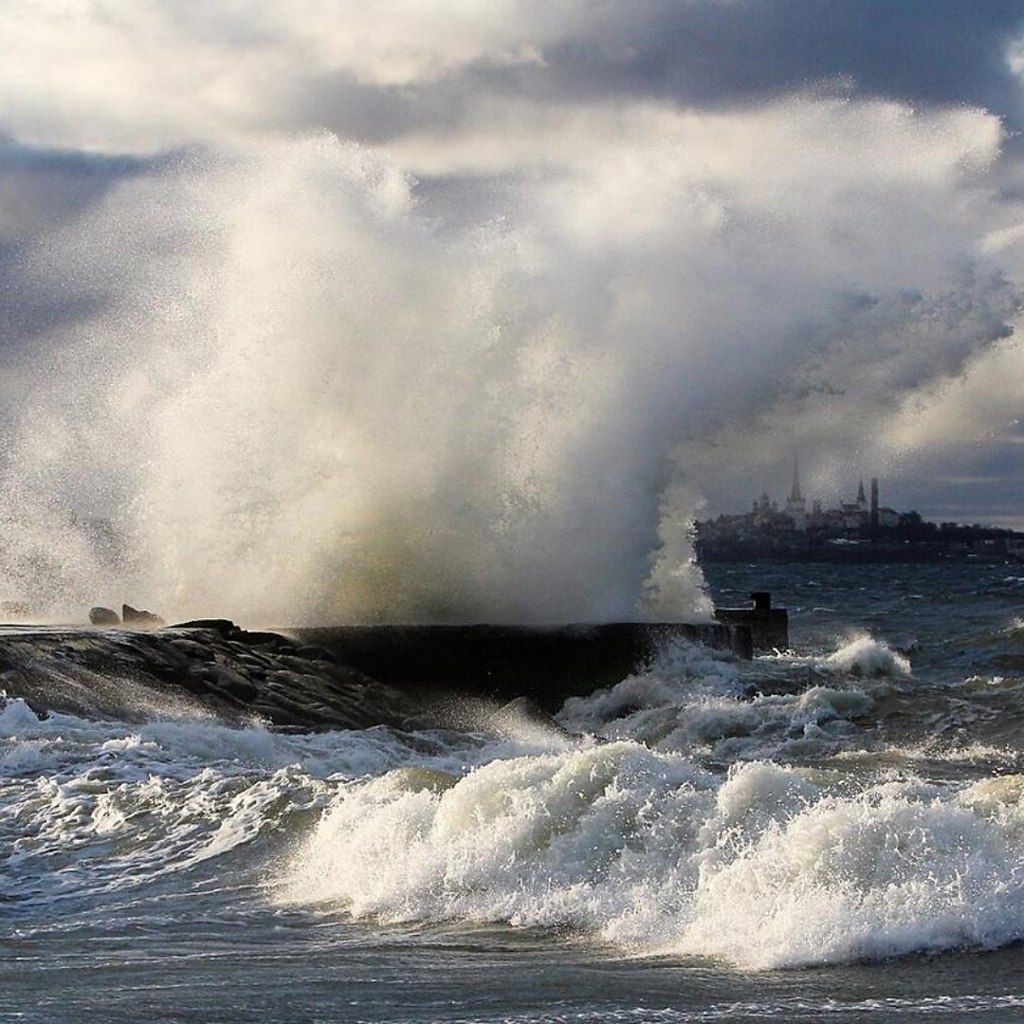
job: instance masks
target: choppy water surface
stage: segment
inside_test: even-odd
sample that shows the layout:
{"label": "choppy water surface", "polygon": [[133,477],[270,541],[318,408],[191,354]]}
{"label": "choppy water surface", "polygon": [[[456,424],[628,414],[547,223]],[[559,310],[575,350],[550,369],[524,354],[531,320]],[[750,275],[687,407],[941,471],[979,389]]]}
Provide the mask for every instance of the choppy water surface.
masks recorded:
{"label": "choppy water surface", "polygon": [[791,610],[793,649],[743,663],[682,646],[613,689],[568,702],[557,719],[574,737],[527,722],[471,732],[373,730],[306,735],[230,728],[182,704],[138,722],[38,715],[11,698],[0,713],[0,1020],[432,1021],[1011,1020],[1024,1016],[1024,798],[1024,571],[1005,566],[801,567],[713,567],[708,575],[719,603],[740,603],[751,589],[768,589]]}

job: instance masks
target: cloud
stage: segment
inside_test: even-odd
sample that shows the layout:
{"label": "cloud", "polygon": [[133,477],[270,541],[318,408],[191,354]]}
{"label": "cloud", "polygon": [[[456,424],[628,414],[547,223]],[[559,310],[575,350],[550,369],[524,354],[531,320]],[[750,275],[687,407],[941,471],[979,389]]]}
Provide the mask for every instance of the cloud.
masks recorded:
{"label": "cloud", "polygon": [[[9,57],[0,73],[3,126],[10,135],[32,145],[143,151],[205,139],[281,129],[308,128],[313,117],[333,120],[326,107],[344,108],[354,101],[380,113],[399,88],[428,89],[471,68],[542,64],[545,47],[571,33],[590,13],[584,1],[552,6],[524,0],[496,0],[488,5],[424,4],[411,0],[394,0],[373,4],[303,0],[285,7],[263,0],[212,8],[195,0],[149,0],[143,4],[105,0],[90,5],[68,5],[46,0],[0,9],[0,25]],[[39,88],[38,69],[47,68],[45,89]]]}
{"label": "cloud", "polygon": [[962,0],[937,5],[924,0],[874,6],[868,14],[859,0],[837,0],[825,6],[812,0],[643,0],[628,4],[576,0],[552,5],[533,0],[498,0],[485,4],[396,0],[364,5],[342,0],[304,0],[285,6],[265,0],[211,6],[196,0],[101,0],[84,6],[33,0],[0,8],[0,25],[7,56],[0,71],[0,123],[9,135],[35,146],[140,152],[239,135],[330,128],[345,137],[378,141],[459,121],[464,114],[521,99],[536,104],[602,104],[647,99],[705,108],[735,107],[796,92],[824,89],[915,104],[984,106],[1018,125],[1021,113],[1019,81],[1015,76],[1024,22],[1015,3],[999,0],[981,5]]}
{"label": "cloud", "polygon": [[1024,25],[1018,4],[1005,0],[980,5],[964,0],[937,4],[924,0],[866,6],[858,0],[837,0],[824,5],[813,0],[741,0],[735,3],[650,4],[651,17],[640,21],[636,46],[648,81],[660,84],[662,93],[697,104],[737,104],[767,94],[799,91],[820,83],[851,82],[862,95],[895,99],[914,104],[968,104],[986,106],[1001,114],[1021,112],[1012,88],[1006,50]]}

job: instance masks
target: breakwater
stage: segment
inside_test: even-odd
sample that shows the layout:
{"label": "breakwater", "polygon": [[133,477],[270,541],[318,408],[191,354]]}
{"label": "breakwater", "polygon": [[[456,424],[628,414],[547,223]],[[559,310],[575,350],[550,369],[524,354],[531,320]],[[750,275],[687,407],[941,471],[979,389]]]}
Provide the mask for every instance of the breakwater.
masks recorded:
{"label": "breakwater", "polygon": [[[737,646],[744,645],[742,652],[748,658],[758,651],[787,650],[789,645],[788,611],[783,608],[773,607],[770,593],[763,591],[751,592],[751,605],[745,608],[716,608],[715,616],[718,621],[734,627]],[[744,646],[749,643],[749,650]]]}
{"label": "breakwater", "polygon": [[541,627],[480,625],[460,626],[354,626],[263,632],[247,631],[227,620],[198,620],[158,629],[33,626],[0,626],[0,689],[10,697],[21,697],[37,712],[142,720],[170,709],[179,714],[184,708],[239,724],[258,720],[278,729],[362,728],[430,721],[445,698],[462,695],[503,702],[526,696],[546,711],[555,711],[567,698],[612,685],[647,666],[667,643],[682,640],[705,643],[743,655],[749,653],[750,632],[744,625],[717,623],[703,625],[627,623]]}
{"label": "breakwater", "polygon": [[140,721],[164,712],[206,714],[234,724],[262,721],[277,729],[364,728],[379,724],[398,724],[417,709],[413,700],[337,661],[329,652],[306,647],[291,638],[275,633],[245,631],[227,620],[208,620],[155,630],[71,627],[6,627],[0,630],[0,688],[10,697],[21,697],[38,713],[60,712],[90,718],[105,717]]}
{"label": "breakwater", "polygon": [[547,711],[555,711],[569,696],[580,696],[613,684],[649,664],[667,643],[679,640],[701,643],[750,657],[751,637],[748,625],[737,623],[611,623],[534,627],[507,625],[391,625],[351,626],[296,630],[295,635],[305,643],[330,651],[338,660],[405,693],[424,694],[453,691],[503,700],[527,696]]}

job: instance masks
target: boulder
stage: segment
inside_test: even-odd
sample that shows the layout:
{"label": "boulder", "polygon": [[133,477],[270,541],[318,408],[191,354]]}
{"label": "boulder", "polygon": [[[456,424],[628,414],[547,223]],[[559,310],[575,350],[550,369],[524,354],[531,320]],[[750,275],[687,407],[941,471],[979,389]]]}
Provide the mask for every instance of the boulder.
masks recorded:
{"label": "boulder", "polygon": [[213,630],[226,637],[230,637],[240,632],[240,627],[231,620],[220,618],[210,618],[206,619],[197,619],[174,623],[169,629],[208,629]]}
{"label": "boulder", "polygon": [[111,626],[121,624],[121,619],[117,613],[112,609],[101,606],[95,606],[89,610],[89,621],[92,625],[103,626]]}
{"label": "boulder", "polygon": [[125,603],[122,607],[122,618],[125,625],[147,628],[157,628],[166,625],[165,621],[155,614],[145,610],[136,609]]}

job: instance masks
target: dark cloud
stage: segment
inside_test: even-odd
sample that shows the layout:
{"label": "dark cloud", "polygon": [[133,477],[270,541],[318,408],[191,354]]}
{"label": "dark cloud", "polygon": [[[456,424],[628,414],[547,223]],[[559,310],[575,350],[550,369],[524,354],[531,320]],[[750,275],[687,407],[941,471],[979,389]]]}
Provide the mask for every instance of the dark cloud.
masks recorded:
{"label": "dark cloud", "polygon": [[378,144],[424,128],[434,130],[455,129],[465,115],[479,84],[477,72],[468,71],[468,79],[448,79],[411,88],[406,86],[385,86],[360,83],[351,73],[341,71],[309,78],[298,84],[280,116],[280,125],[292,129],[301,129],[314,125],[326,128],[345,138],[369,144]]}
{"label": "dark cloud", "polygon": [[1018,0],[865,2],[861,0],[747,0],[681,3],[677,0],[647,0],[611,8],[594,5],[589,23],[544,47],[542,62],[502,63],[483,57],[439,78],[398,85],[365,82],[343,69],[302,78],[282,108],[283,124],[320,124],[347,138],[378,144],[416,130],[454,130],[484,96],[532,101],[540,105],[652,98],[708,109],[744,105],[793,93],[844,94],[891,99],[915,105],[979,106],[998,114],[1012,131],[1024,127],[1024,91],[1007,60],[1009,46],[1024,33],[1024,10]]}
{"label": "dark cloud", "polygon": [[861,93],[915,102],[980,105],[1018,122],[1022,114],[1021,89],[1007,62],[1007,47],[1024,27],[1024,11],[1017,0],[946,0],[904,0],[894,3],[857,0],[743,0],[733,3],[693,3],[663,2],[634,5],[638,14],[622,24],[617,47],[592,40],[568,42],[547,53],[552,90],[647,93],[702,105],[743,102],[761,96],[811,88],[845,78]]}
{"label": "dark cloud", "polygon": [[886,494],[884,502],[900,510],[915,509],[932,522],[948,521],[1002,525],[1019,529],[1021,525],[1021,490],[1019,481],[1024,475],[1024,447],[1019,438],[988,439],[983,445],[973,439],[950,445],[926,454],[914,463],[912,472],[901,473],[897,468],[884,482]]}

